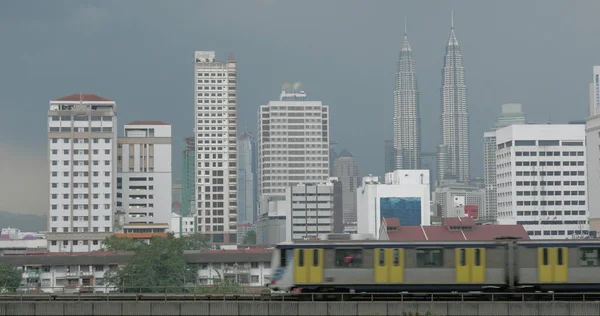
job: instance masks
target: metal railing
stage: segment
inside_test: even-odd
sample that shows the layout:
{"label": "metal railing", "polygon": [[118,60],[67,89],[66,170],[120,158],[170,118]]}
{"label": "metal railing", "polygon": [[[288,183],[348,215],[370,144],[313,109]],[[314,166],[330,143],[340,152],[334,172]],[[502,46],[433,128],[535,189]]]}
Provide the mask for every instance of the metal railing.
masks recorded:
{"label": "metal railing", "polygon": [[[225,292],[210,292],[217,287],[206,286],[199,292],[198,287],[178,288],[164,287],[152,288],[152,292],[145,291],[141,288],[132,287],[121,289],[102,287],[80,286],[86,290],[75,293],[57,292],[28,292],[6,293],[0,294],[0,301],[138,301],[168,301],[177,300],[200,301],[361,301],[365,302],[374,301],[427,302],[445,301],[468,302],[502,302],[511,301],[516,302],[539,301],[573,301],[577,302],[600,301],[600,293],[593,292],[577,293],[332,293],[272,293],[269,289],[262,287],[251,287],[237,288],[237,293],[227,293],[227,288],[218,289]],[[45,288],[46,291],[53,288]]]}

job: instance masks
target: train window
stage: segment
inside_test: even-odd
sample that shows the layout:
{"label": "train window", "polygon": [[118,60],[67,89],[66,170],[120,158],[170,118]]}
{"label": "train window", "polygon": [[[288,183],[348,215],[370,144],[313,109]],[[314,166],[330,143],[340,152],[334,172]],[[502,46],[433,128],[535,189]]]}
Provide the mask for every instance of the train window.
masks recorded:
{"label": "train window", "polygon": [[395,266],[399,266],[399,249],[393,249],[393,265]]}
{"label": "train window", "polygon": [[438,249],[417,249],[417,267],[439,267],[443,266],[442,257],[442,250]]}
{"label": "train window", "polygon": [[548,250],[547,248],[543,248],[543,265],[548,265]]}
{"label": "train window", "polygon": [[460,249],[460,264],[461,266],[465,266],[466,264],[466,249]]}
{"label": "train window", "polygon": [[475,266],[481,266],[481,250],[479,249],[475,249]]}
{"label": "train window", "polygon": [[363,253],[362,249],[335,249],[335,259],[337,267],[358,268],[362,267],[363,263]]}
{"label": "train window", "polygon": [[282,249],[280,253],[280,267],[286,267],[287,263],[287,259],[288,251],[292,251],[287,249]]}
{"label": "train window", "polygon": [[557,264],[559,265],[563,265],[563,250],[562,248],[558,248],[557,251]]}
{"label": "train window", "polygon": [[314,249],[313,252],[313,266],[316,267],[319,265],[319,251],[316,249]]}
{"label": "train window", "polygon": [[580,254],[580,266],[600,266],[600,248],[597,248],[588,247],[584,248],[579,248]]}
{"label": "train window", "polygon": [[298,257],[299,266],[302,267],[304,266],[304,250],[302,249],[300,249],[298,253],[299,254]]}
{"label": "train window", "polygon": [[384,249],[379,249],[379,264],[380,266],[384,266],[385,264],[385,253]]}

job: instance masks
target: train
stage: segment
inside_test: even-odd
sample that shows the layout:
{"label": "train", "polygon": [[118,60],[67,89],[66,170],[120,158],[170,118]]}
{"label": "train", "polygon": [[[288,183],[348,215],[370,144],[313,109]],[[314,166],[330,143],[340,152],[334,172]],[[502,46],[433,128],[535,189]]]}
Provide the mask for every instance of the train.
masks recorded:
{"label": "train", "polygon": [[271,262],[273,274],[268,286],[271,290],[293,293],[370,293],[384,292],[388,293],[463,292],[571,292],[600,291],[600,240],[505,240],[487,241],[440,241],[332,240],[286,242],[276,245]]}

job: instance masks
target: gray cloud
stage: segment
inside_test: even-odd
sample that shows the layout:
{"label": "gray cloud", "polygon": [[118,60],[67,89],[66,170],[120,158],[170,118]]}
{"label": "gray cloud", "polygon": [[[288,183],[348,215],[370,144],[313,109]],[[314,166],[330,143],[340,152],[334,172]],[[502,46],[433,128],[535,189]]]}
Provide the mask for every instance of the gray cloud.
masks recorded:
{"label": "gray cloud", "polygon": [[[482,175],[482,137],[500,111],[500,103],[521,102],[530,120],[564,122],[585,117],[588,102],[587,84],[591,78],[591,66],[600,63],[597,18],[600,1],[533,0],[529,1],[267,1],[110,1],[57,1],[0,1],[0,36],[3,45],[0,51],[0,75],[2,121],[0,135],[45,150],[47,106],[50,99],[77,92],[92,92],[118,101],[120,123],[140,119],[160,119],[173,124],[175,143],[192,134],[193,120],[192,56],[194,50],[216,50],[219,59],[224,59],[232,51],[239,62],[239,126],[255,132],[257,107],[278,97],[283,81],[301,81],[310,99],[321,100],[332,107],[332,138],[343,148],[350,149],[364,173],[383,173],[383,139],[391,138],[394,74],[403,32],[403,17],[407,15],[409,36],[417,65],[421,98],[424,150],[432,151],[439,140],[439,120],[441,72],[445,44],[449,35],[450,11],[455,10],[456,33],[464,56],[471,122],[472,173]],[[174,145],[174,173],[179,174],[179,147]]]}

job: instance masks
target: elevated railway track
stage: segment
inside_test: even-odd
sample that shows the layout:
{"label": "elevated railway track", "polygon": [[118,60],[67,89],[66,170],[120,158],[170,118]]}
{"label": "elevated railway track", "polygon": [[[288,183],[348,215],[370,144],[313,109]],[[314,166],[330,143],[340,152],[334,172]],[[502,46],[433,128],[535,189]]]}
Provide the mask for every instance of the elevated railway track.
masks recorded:
{"label": "elevated railway track", "polygon": [[571,293],[314,293],[300,294],[274,293],[252,294],[194,294],[187,293],[183,294],[161,293],[121,293],[93,294],[89,293],[71,294],[40,293],[36,294],[0,294],[0,302],[55,301],[88,301],[92,302],[107,301],[121,302],[126,301],[274,301],[278,302],[293,301],[395,301],[418,302],[484,302],[519,301],[528,302],[535,301],[562,302],[566,301],[579,302],[600,302],[600,292],[594,292],[576,293]]}

